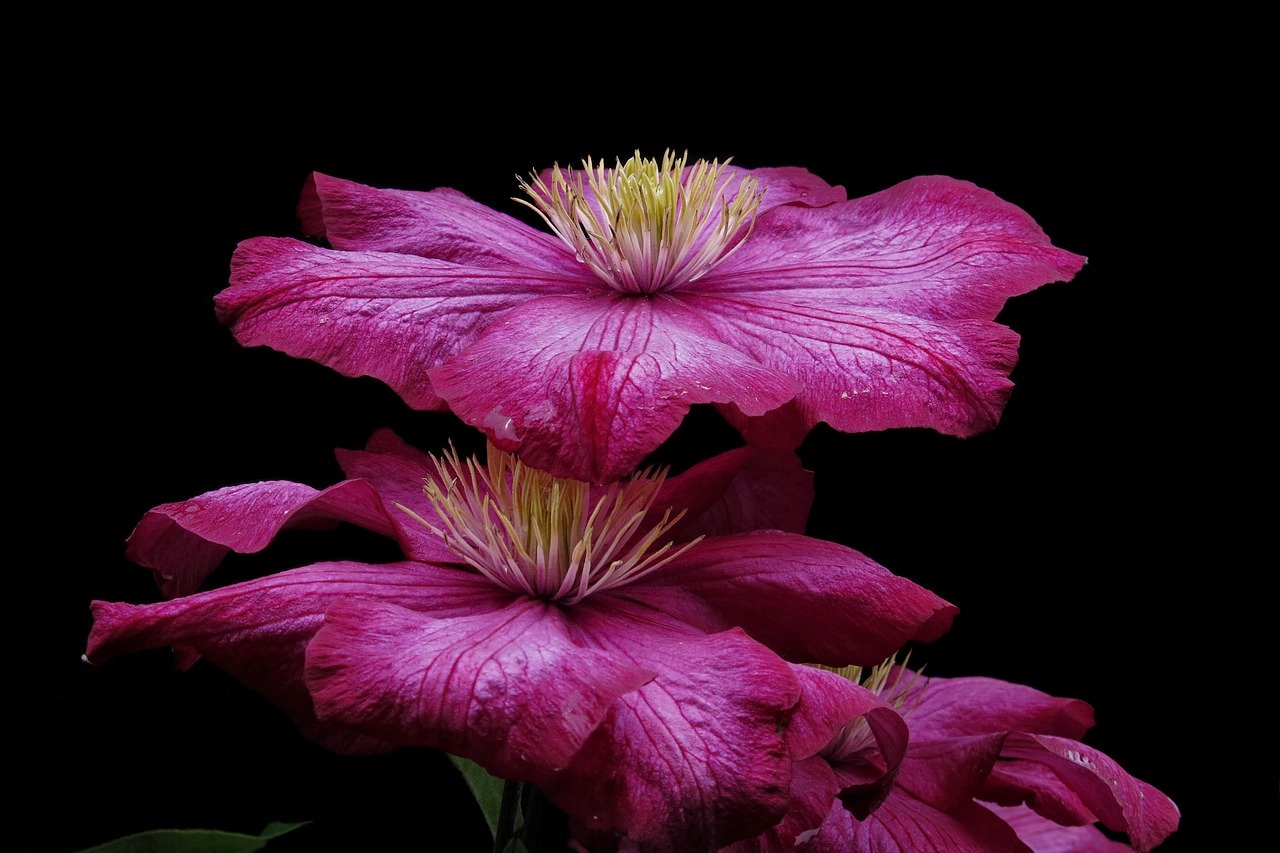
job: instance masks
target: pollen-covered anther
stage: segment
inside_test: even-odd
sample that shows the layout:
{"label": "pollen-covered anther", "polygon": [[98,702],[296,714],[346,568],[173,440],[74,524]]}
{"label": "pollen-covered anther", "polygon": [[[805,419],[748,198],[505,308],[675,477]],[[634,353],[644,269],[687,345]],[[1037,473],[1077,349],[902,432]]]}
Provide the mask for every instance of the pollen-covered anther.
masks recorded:
{"label": "pollen-covered anther", "polygon": [[437,535],[461,560],[501,586],[532,596],[573,604],[595,592],[633,582],[670,562],[698,543],[701,537],[677,546],[672,540],[657,545],[685,514],[668,508],[648,530],[641,529],[665,479],[666,471],[642,471],[629,481],[607,485],[594,496],[589,483],[558,477],[527,466],[490,444],[485,464],[474,458],[463,460],[452,448],[441,457],[433,457],[439,478],[427,480],[424,491],[440,523],[431,522],[404,505],[399,507]]}
{"label": "pollen-covered anther", "polygon": [[638,151],[625,163],[618,159],[613,169],[587,158],[581,171],[554,166],[547,181],[535,173],[520,185],[533,201],[515,199],[536,211],[554,231],[597,276],[621,292],[648,294],[669,290],[700,278],[731,255],[749,236],[763,192],[754,177],[744,176],[733,187],[735,174],[727,171],[729,162],[699,160],[687,166],[688,152],[678,157],[669,149],[660,160],[642,158]]}

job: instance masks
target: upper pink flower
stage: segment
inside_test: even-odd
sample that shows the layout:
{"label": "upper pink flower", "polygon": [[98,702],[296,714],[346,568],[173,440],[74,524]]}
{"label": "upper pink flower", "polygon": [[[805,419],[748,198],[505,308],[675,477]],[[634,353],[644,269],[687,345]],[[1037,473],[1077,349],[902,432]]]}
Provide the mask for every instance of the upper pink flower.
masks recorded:
{"label": "upper pink flower", "polygon": [[[952,851],[1113,851],[1130,849],[1103,836],[1094,823],[1127,833],[1133,848],[1146,852],[1161,843],[1178,825],[1178,811],[1172,802],[1154,787],[1131,776],[1109,757],[1078,741],[1093,724],[1093,710],[1081,701],[1055,698],[1031,688],[987,678],[923,678],[899,668],[879,668],[867,684],[905,719],[909,740],[867,726],[865,689],[826,673],[816,673],[801,681],[804,690],[791,726],[804,728],[806,717],[826,722],[832,709],[844,706],[851,723],[817,754],[829,765],[829,773],[796,772],[788,818],[759,841],[758,848],[777,850],[799,849],[820,853],[872,850]],[[796,816],[810,817],[824,800],[829,809],[818,831],[796,832],[805,826]]]}
{"label": "upper pink flower", "polygon": [[219,314],[244,345],[264,345],[330,365],[344,374],[379,377],[418,409],[448,408],[535,467],[585,481],[608,482],[626,474],[673,431],[693,403],[715,403],[752,441],[791,449],[821,420],[844,432],[923,426],[962,436],[994,426],[1009,392],[1018,335],[993,321],[1007,298],[1076,274],[1085,259],[1054,247],[1026,212],[969,183],[943,177],[918,177],[871,196],[847,201],[845,193],[800,168],[743,169],[717,163],[643,160],[638,156],[612,169],[550,170],[524,187],[554,234],[543,233],[447,188],[426,192],[383,190],[316,174],[305,187],[300,209],[306,232],[327,238],[332,251],[291,239],[255,238],[241,244],[232,261],[231,286],[217,297]]}
{"label": "upper pink flower", "polygon": [[[88,655],[94,660],[171,643],[185,666],[203,656],[278,702],[312,736],[336,749],[359,753],[403,745],[433,746],[473,759],[501,777],[536,781],[553,800],[593,829],[617,830],[658,849],[719,844],[761,832],[784,814],[792,773],[784,729],[800,694],[798,681],[782,658],[829,661],[874,659],[911,638],[932,639],[947,628],[955,608],[847,548],[800,536],[812,487],[794,455],[743,449],[724,454],[666,481],[645,478],[595,489],[526,468],[495,451],[488,468],[413,451],[390,433],[379,433],[364,452],[338,453],[348,479],[323,491],[284,481],[232,487],[150,511],[130,539],[130,557],[154,569],[171,601],[145,605],[96,602]],[[396,538],[408,559],[390,564],[323,563],[196,594],[195,590],[228,552],[261,551],[282,527],[327,525],[340,519]]]}

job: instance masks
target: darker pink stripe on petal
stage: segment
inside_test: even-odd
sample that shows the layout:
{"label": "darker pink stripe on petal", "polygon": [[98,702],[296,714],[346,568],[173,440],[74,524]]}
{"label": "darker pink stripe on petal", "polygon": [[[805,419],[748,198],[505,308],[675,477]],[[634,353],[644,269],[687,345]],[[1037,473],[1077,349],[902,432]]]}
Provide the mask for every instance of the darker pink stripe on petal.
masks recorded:
{"label": "darker pink stripe on petal", "polygon": [[757,415],[791,398],[797,387],[792,380],[709,337],[703,320],[679,300],[669,296],[647,299],[612,296],[556,297],[529,302],[506,314],[460,354],[431,371],[431,383],[462,419],[486,432],[499,447],[518,454],[525,463],[559,475],[592,482],[610,482],[628,474],[676,428],[692,404],[729,400],[743,410]]}

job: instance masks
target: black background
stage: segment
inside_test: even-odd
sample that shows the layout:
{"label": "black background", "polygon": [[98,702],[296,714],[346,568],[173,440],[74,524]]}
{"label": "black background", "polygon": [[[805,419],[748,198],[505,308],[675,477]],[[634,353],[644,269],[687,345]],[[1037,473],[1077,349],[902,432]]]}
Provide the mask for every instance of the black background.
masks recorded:
{"label": "black background", "polygon": [[[201,826],[257,831],[269,820],[315,820],[295,849],[455,849],[454,832],[482,839],[481,818],[440,756],[419,751],[358,760],[332,756],[302,740],[270,705],[206,664],[177,674],[167,651],[136,655],[98,668],[80,662],[90,599],[155,601],[149,574],[123,559],[124,539],[146,508],[230,484],[277,477],[323,486],[339,478],[331,448],[360,446],[372,430],[388,425],[424,448],[476,442],[450,415],[411,413],[388,388],[262,349],[241,350],[214,318],[210,298],[225,285],[227,261],[236,241],[256,235],[296,235],[295,193],[312,168],[374,185],[413,188],[450,186],[517,216],[515,175],[557,161],[685,147],[695,156],[733,156],[741,166],[800,164],[858,196],[918,174],[941,173],[974,181],[1031,212],[1058,245],[1091,258],[1078,278],[1013,300],[1001,318],[1024,335],[1014,394],[998,430],[964,442],[922,431],[842,436],[820,426],[800,451],[818,478],[811,534],[849,544],[960,605],[952,634],[915,654],[936,675],[985,674],[1088,700],[1099,712],[1090,741],[1172,796],[1184,810],[1184,830],[1167,849],[1194,849],[1218,835],[1227,796],[1246,797],[1231,815],[1275,809],[1274,793],[1228,782],[1207,715],[1252,693],[1248,682],[1224,687],[1202,660],[1241,653],[1231,633],[1208,625],[1214,603],[1181,576],[1212,571],[1188,550],[1198,522],[1181,492],[1189,458],[1168,449],[1170,429],[1197,441],[1170,388],[1176,331],[1163,318],[1173,276],[1166,262],[1182,237],[1164,227],[1175,202],[1152,163],[1155,142],[1111,85],[1050,87],[995,103],[946,92],[915,90],[874,101],[845,87],[690,103],[685,93],[644,85],[587,100],[550,96],[534,78],[511,90],[458,93],[440,69],[388,91],[334,93],[308,73],[293,82],[210,89],[188,83],[179,99],[160,92],[158,67],[87,95],[69,125],[96,152],[63,167],[50,216],[65,220],[69,238],[49,250],[76,284],[76,303],[54,306],[71,320],[64,340],[81,367],[48,375],[67,409],[23,424],[35,446],[49,446],[51,493],[41,501],[51,559],[36,561],[38,605],[29,641],[6,644],[4,664],[24,685],[6,773],[20,788],[6,806],[2,840],[16,849],[65,850],[150,827]],[[213,579],[221,583],[321,558],[395,556],[385,543],[346,529],[334,534],[287,534],[266,555],[232,559]],[[660,457],[681,467],[737,441],[711,411],[696,411]],[[709,68],[698,85],[719,86]]]}

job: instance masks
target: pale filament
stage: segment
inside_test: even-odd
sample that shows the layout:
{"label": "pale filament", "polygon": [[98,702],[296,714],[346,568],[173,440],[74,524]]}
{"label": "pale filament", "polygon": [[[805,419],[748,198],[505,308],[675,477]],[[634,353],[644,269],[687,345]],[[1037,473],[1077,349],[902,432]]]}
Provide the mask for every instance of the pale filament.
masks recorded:
{"label": "pale filament", "polygon": [[554,165],[548,182],[536,174],[519,183],[532,200],[515,199],[538,213],[549,226],[599,278],[622,292],[649,294],[678,287],[698,279],[732,255],[750,235],[763,192],[750,175],[741,178],[731,199],[728,194],[735,175],[725,170],[729,162],[699,160],[687,167],[688,153],[678,157],[669,149],[660,160],[642,158],[638,151],[625,163],[618,159],[611,169],[588,158],[580,171]]}
{"label": "pale filament", "polygon": [[658,569],[696,545],[702,537],[677,546],[673,541],[654,547],[685,515],[667,508],[659,521],[647,530],[640,529],[665,479],[665,471],[643,471],[627,482],[610,484],[593,500],[589,483],[554,476],[527,466],[489,444],[486,464],[471,458],[463,461],[452,448],[441,457],[433,457],[439,478],[427,479],[424,491],[439,523],[431,522],[402,504],[397,506],[439,537],[460,559],[497,584],[523,594],[573,604],[596,592],[630,583]]}

